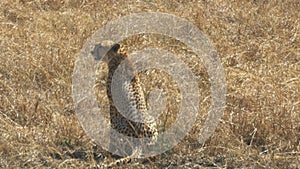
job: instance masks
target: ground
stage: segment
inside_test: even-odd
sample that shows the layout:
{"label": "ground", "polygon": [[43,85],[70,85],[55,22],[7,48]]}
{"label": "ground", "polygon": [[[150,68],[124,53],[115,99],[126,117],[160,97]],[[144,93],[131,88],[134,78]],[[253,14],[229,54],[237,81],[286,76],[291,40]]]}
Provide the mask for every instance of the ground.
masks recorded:
{"label": "ground", "polygon": [[[72,75],[77,54],[91,35],[109,21],[131,13],[148,11],[174,14],[191,22],[209,37],[219,54],[225,73],[227,82],[226,109],[214,134],[202,146],[197,142],[200,130],[210,106],[210,87],[209,78],[200,60],[195,57],[188,57],[194,55],[185,45],[171,38],[158,35],[144,34],[125,39],[122,43],[130,52],[150,46],[157,47],[173,52],[186,63],[197,77],[201,102],[200,112],[195,125],[186,137],[175,147],[149,161],[148,160],[129,163],[126,167],[153,168],[278,168],[300,169],[300,113],[299,93],[300,87],[299,15],[300,5],[297,0],[277,1],[231,1],[227,0],[205,1],[168,1],[148,0],[136,2],[98,1],[93,0],[77,1],[19,0],[21,1],[3,0],[0,4],[0,60],[0,168],[94,168],[105,162],[115,160],[108,153],[90,139],[80,125],[75,115],[72,94]],[[170,76],[158,71],[150,71],[141,77],[146,91],[158,86],[167,94],[167,107],[158,122],[161,131],[167,129],[176,118],[178,108],[178,88]]]}

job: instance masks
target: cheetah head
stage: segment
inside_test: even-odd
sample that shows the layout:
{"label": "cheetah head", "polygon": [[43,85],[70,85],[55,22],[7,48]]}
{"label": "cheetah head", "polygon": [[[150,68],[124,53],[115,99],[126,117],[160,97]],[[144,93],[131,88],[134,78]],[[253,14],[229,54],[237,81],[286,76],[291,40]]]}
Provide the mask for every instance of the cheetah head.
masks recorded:
{"label": "cheetah head", "polygon": [[92,52],[90,53],[95,57],[93,58],[97,61],[101,60],[105,62],[109,62],[112,57],[117,54],[118,51],[120,47],[120,44],[115,43],[112,41],[104,41],[100,44],[96,44]]}

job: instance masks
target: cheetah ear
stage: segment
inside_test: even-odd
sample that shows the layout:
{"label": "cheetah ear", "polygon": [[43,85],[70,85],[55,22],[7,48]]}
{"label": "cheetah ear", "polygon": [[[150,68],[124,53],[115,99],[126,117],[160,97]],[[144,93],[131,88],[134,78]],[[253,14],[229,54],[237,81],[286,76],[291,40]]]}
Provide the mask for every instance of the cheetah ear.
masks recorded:
{"label": "cheetah ear", "polygon": [[110,50],[111,51],[118,52],[119,48],[120,48],[120,44],[116,44],[112,45],[112,46]]}

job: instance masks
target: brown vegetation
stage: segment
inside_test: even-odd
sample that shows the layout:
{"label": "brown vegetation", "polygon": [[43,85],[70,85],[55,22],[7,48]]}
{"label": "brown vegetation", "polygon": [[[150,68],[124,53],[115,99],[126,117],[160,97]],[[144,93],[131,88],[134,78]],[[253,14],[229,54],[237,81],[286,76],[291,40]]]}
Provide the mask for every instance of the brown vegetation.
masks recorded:
{"label": "brown vegetation", "polygon": [[[131,13],[150,11],[170,13],[186,19],[194,24],[210,38],[219,54],[225,71],[227,82],[227,96],[226,109],[218,127],[212,137],[203,146],[197,143],[200,129],[210,104],[207,98],[210,94],[208,77],[203,66],[193,67],[199,60],[189,60],[187,53],[182,44],[172,39],[149,34],[136,36],[123,41],[123,45],[130,50],[142,48],[148,45],[158,46],[158,40],[165,43],[159,47],[176,52],[191,68],[198,78],[202,102],[200,115],[192,130],[186,138],[171,150],[159,156],[152,162],[139,163],[137,167],[169,168],[207,167],[218,168],[300,168],[300,86],[299,15],[300,5],[297,0],[275,1],[256,0],[235,2],[227,0],[205,1],[172,1],[145,0],[138,2],[99,1],[91,0],[70,1],[48,0],[2,0],[0,4],[0,120],[0,168],[94,168],[107,161],[113,161],[108,152],[104,151],[89,138],[81,127],[74,112],[72,96],[72,74],[77,54],[90,36],[109,21]],[[170,123],[175,117],[177,108],[174,100],[170,99],[168,104],[171,115],[162,114],[161,121],[168,117]],[[176,99],[176,87],[168,89],[165,85],[175,85],[167,79],[159,83],[169,96]],[[157,78],[155,74],[141,77],[145,81]],[[154,88],[157,83],[149,84],[146,89]],[[125,167],[136,167],[134,162]],[[162,121],[160,126],[165,126]]]}

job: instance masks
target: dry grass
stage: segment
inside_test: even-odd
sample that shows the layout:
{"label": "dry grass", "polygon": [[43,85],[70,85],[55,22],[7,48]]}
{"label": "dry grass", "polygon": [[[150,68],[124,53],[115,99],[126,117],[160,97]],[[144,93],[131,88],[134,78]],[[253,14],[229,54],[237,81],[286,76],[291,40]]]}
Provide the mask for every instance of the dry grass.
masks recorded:
{"label": "dry grass", "polygon": [[[76,1],[20,0],[16,2],[11,0],[2,0],[0,4],[0,60],[0,168],[92,168],[106,161],[113,161],[109,154],[93,143],[80,126],[74,112],[71,92],[72,80],[72,73],[77,54],[89,36],[110,20],[133,12],[154,11],[170,13],[189,20],[210,37],[220,55],[225,70],[227,82],[227,105],[225,113],[214,135],[203,145],[197,144],[197,137],[210,104],[206,99],[201,106],[201,115],[190,134],[178,145],[171,150],[159,156],[153,163],[139,164],[139,167],[170,168],[204,167],[227,168],[300,168],[300,86],[299,15],[300,5],[297,0],[275,1],[239,1],[233,2],[226,0],[192,2],[188,1],[178,2],[163,1],[121,2],[104,1],[100,3],[94,0]],[[208,77],[202,66],[196,67],[192,64],[196,61],[183,57],[192,70],[198,77],[201,99],[210,95]],[[159,37],[144,35],[124,41],[124,45],[138,48],[150,44],[155,46]],[[179,54],[189,52],[181,49],[182,45],[170,39],[163,39],[165,49],[171,49]],[[165,85],[172,85],[171,81],[164,80],[160,83],[171,99],[177,87],[168,89]],[[174,100],[169,99],[168,110],[172,112],[170,119],[176,116]],[[149,89],[157,84],[153,84],[145,87]],[[168,44],[178,44],[174,48]],[[152,73],[150,78],[157,78]],[[132,163],[125,167],[133,167]],[[147,81],[147,77],[141,78]],[[161,120],[168,116],[164,115]]]}

